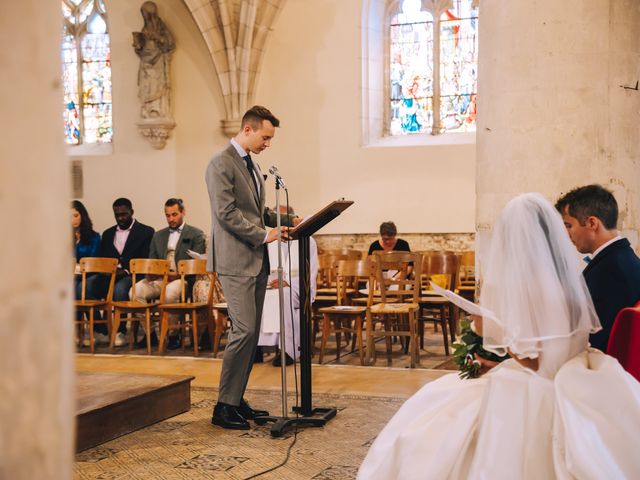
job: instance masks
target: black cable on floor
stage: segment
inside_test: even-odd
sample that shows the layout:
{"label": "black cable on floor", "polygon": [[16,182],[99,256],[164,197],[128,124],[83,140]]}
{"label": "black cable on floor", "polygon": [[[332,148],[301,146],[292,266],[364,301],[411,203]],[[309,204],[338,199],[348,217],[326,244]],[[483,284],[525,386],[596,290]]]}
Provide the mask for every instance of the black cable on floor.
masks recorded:
{"label": "black cable on floor", "polygon": [[287,450],[285,458],[281,463],[264,471],[258,473],[244,479],[245,480],[250,480],[266,474],[274,471],[286,465],[290,457],[291,451],[297,440],[298,429],[296,426],[294,433],[293,441],[292,441]]}

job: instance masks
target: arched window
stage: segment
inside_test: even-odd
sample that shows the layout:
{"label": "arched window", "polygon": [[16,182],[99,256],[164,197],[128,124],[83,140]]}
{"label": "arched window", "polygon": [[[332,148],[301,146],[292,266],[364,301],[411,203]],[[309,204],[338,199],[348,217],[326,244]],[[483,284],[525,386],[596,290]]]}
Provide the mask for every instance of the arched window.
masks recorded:
{"label": "arched window", "polygon": [[62,0],[62,11],[64,18],[62,48],[65,142],[71,145],[105,143],[111,142],[113,134],[110,53],[110,46],[105,5],[103,0]]}
{"label": "arched window", "polygon": [[388,73],[386,87],[388,94],[385,131],[387,135],[403,135],[415,133],[475,132],[477,77],[478,27],[478,13],[473,0],[400,0],[391,3],[388,18]]}

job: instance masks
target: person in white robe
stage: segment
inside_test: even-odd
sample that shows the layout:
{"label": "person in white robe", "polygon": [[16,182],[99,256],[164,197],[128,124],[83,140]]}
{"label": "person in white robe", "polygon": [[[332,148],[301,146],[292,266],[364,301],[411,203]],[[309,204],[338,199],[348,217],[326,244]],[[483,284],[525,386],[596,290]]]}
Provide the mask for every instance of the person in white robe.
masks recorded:
{"label": "person in white robe", "polygon": [[588,336],[601,328],[579,266],[577,257],[560,216],[541,194],[522,194],[508,203],[492,233],[489,255],[484,263],[480,303],[490,313],[477,318],[484,348],[500,355],[509,353],[511,357],[478,379],[461,379],[454,373],[427,384],[405,403],[376,438],[359,469],[357,479],[403,480],[422,479],[625,479],[640,478],[640,384],[613,358],[588,346]]}
{"label": "person in white robe", "polygon": [[[285,352],[293,359],[298,359],[300,352],[300,308],[299,263],[298,240],[281,243],[284,286]],[[260,335],[258,343],[259,346],[279,346],[280,321],[279,310],[278,273],[278,257],[277,242],[272,242],[268,247],[270,266],[270,272],[263,310]],[[318,262],[317,244],[314,239],[310,238],[310,287],[311,303],[315,300],[317,284]]]}

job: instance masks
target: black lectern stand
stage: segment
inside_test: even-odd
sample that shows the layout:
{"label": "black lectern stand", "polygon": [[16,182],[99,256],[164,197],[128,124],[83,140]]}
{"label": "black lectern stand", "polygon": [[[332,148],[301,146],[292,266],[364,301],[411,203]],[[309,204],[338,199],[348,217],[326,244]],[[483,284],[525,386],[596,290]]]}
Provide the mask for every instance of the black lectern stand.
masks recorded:
{"label": "black lectern stand", "polygon": [[255,418],[256,423],[263,424],[272,421],[271,436],[280,437],[289,426],[323,426],[329,420],[335,416],[337,412],[336,408],[318,407],[312,407],[312,379],[311,368],[312,360],[311,327],[312,315],[310,293],[310,246],[309,237],[342,213],[345,209],[352,205],[354,201],[339,200],[331,203],[297,226],[289,231],[290,237],[299,241],[300,314],[300,343],[301,353],[300,357],[301,399],[301,407],[294,407],[294,411],[300,415],[296,417],[280,417],[272,416]]}

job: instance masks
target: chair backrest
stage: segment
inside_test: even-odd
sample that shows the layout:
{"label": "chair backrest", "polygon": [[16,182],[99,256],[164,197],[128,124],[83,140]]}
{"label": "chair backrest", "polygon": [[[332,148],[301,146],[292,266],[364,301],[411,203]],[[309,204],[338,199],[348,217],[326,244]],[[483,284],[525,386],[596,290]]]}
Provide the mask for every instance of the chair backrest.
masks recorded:
{"label": "chair backrest", "polygon": [[117,270],[118,260],[114,258],[90,257],[84,257],[80,259],[79,267],[82,278],[82,284],[81,299],[84,303],[86,296],[86,274],[93,273],[108,274],[110,275],[109,286],[105,300],[110,301],[112,300],[115,280],[115,274]]}
{"label": "chair backrest", "polygon": [[359,250],[348,248],[342,248],[340,249],[325,250],[322,254],[329,255],[340,256],[344,256],[350,259],[361,259],[363,252]]}
{"label": "chair backrest", "polygon": [[457,287],[457,276],[459,272],[459,257],[454,253],[430,252],[426,252],[422,257],[422,270],[423,280],[425,283],[425,289],[428,285],[427,282],[432,275],[443,275],[447,276],[447,285],[444,286],[449,289]]}
{"label": "chair backrest", "polygon": [[191,298],[193,295],[188,295],[186,290],[188,286],[187,276],[192,275],[209,275],[209,289],[207,297],[208,298],[207,302],[211,304],[214,283],[212,278],[206,270],[206,260],[202,259],[189,259],[187,260],[181,260],[178,262],[177,269],[181,282],[181,299],[182,303],[186,302],[187,298]]}
{"label": "chair backrest", "polygon": [[[394,302],[399,299],[418,304],[421,293],[420,287],[421,283],[421,275],[422,263],[421,254],[414,252],[394,251],[390,252],[376,251],[372,256],[375,260],[377,281],[382,303]],[[390,272],[396,272],[393,276]]]}
{"label": "chair backrest", "polygon": [[463,251],[460,255],[460,278],[469,279],[475,277],[475,251]]}
{"label": "chair backrest", "polygon": [[338,305],[348,305],[348,295],[347,293],[349,288],[357,288],[360,280],[367,281],[369,285],[368,292],[368,305],[371,305],[372,301],[375,282],[375,277],[376,273],[375,264],[369,260],[359,260],[352,259],[348,260],[339,260],[337,268],[337,278],[336,280]]}
{"label": "chair backrest", "polygon": [[349,255],[341,254],[324,253],[318,256],[318,268],[317,285],[323,287],[331,287],[335,285],[336,277],[337,265],[340,260],[350,259]]}
{"label": "chair backrest", "polygon": [[640,381],[640,308],[637,307],[623,308],[617,315],[612,328],[607,347],[607,354],[617,359],[625,370]]}
{"label": "chair backrest", "polygon": [[165,289],[167,282],[170,265],[168,260],[160,259],[130,259],[129,269],[132,275],[132,287],[131,298],[136,298],[136,277],[139,275],[145,275],[162,276],[162,284],[159,302],[164,304],[165,293]]}

